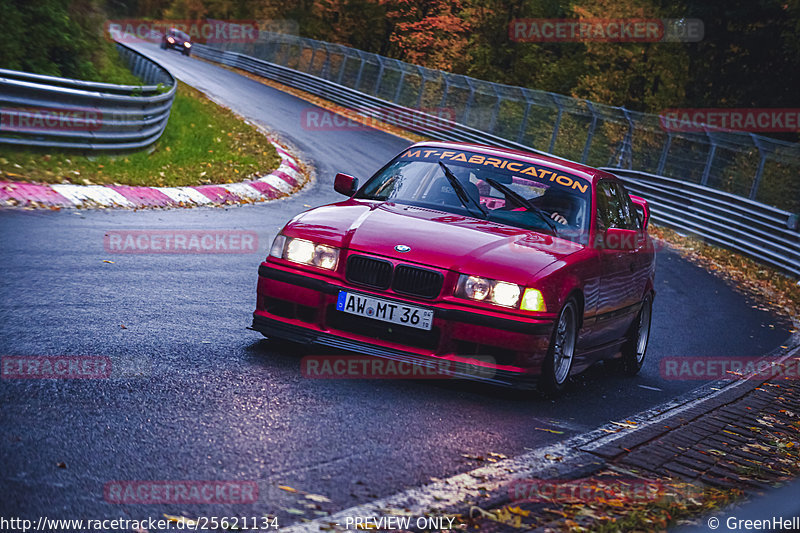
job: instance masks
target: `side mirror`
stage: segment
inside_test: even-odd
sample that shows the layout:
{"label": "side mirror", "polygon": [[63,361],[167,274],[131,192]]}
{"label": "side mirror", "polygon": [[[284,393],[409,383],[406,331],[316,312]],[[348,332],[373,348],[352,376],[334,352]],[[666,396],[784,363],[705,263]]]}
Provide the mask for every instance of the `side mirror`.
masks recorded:
{"label": "side mirror", "polygon": [[339,193],[346,196],[351,197],[354,195],[358,187],[358,181],[356,177],[341,173],[337,173],[334,180],[334,190]]}
{"label": "side mirror", "polygon": [[634,204],[641,210],[642,218],[642,229],[646,231],[650,216],[650,211],[648,202],[644,199],[638,196],[630,195],[630,197]]}
{"label": "side mirror", "polygon": [[595,240],[594,247],[598,249],[613,251],[626,251],[636,249],[639,243],[640,233],[635,230],[616,228],[610,228],[602,232],[598,232]]}

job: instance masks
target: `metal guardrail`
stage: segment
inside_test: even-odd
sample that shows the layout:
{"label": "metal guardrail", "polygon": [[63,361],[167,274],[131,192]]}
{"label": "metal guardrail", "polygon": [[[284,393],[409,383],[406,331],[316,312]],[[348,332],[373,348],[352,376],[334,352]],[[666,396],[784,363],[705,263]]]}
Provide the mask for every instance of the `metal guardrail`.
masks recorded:
{"label": "metal guardrail", "polygon": [[[800,278],[800,237],[797,215],[746,198],[701,185],[639,171],[616,168],[603,168],[622,177],[633,192],[647,198],[651,205],[653,221],[686,233],[698,236],[710,243],[734,250]],[[366,94],[322,78],[235,52],[223,51],[196,44],[193,52],[196,56],[259,75],[302,90],[356,111],[360,114],[419,134],[438,139],[486,144],[534,152],[543,155],[551,155],[513,141],[481,131],[466,125],[439,117],[434,117],[413,109]]]}
{"label": "metal guardrail", "polygon": [[117,43],[118,52],[134,74],[144,81],[145,86],[118,85],[47,76],[0,69],[0,143],[17,145],[77,149],[92,151],[119,151],[143,148],[156,141],[165,129],[177,87],[176,79],[162,66],[121,43]]}
{"label": "metal guardrail", "polygon": [[711,244],[734,250],[800,278],[800,236],[797,216],[787,212],[734,195],[699,185],[643,172],[610,168],[603,168],[623,178],[628,189],[635,194],[646,198],[650,204],[653,222],[702,239]]}

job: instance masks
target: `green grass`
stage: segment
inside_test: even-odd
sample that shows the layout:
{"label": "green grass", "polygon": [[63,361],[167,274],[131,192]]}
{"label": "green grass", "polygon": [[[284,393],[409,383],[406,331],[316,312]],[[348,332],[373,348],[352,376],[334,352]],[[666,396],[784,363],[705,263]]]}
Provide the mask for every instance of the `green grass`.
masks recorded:
{"label": "green grass", "polygon": [[117,51],[116,44],[110,41],[104,40],[102,48],[98,52],[93,59],[93,65],[98,74],[98,81],[105,83],[110,83],[124,85],[141,85],[142,81],[130,71],[125,64]]}
{"label": "green grass", "polygon": [[[51,183],[99,184],[114,184],[152,186],[181,186],[242,181],[256,173],[270,172],[279,165],[280,159],[275,149],[260,131],[243,121],[230,111],[210,101],[197,91],[180,83],[164,135],[146,150],[120,155],[85,155],[81,153],[49,149],[19,148],[6,146],[0,147],[0,179],[15,181],[31,181]],[[107,72],[116,72],[116,67],[108,66]],[[119,72],[116,79],[125,78]]]}

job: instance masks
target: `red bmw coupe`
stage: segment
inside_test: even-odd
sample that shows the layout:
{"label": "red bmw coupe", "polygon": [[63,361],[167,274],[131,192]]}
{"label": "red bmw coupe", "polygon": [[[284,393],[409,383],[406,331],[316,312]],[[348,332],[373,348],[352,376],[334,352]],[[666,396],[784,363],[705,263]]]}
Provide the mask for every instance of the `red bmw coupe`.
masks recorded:
{"label": "red bmw coupe", "polygon": [[654,293],[655,253],[647,229],[649,210],[646,200],[630,195],[619,178],[604,171],[566,161],[523,152],[462,143],[422,142],[407,148],[362,185],[353,177],[338,173],[333,187],[348,199],[307,211],[290,220],[274,240],[268,258],[260,265],[253,328],[268,337],[332,347],[434,368],[446,361],[454,376],[519,386],[535,383],[546,393],[560,392],[571,377],[602,359],[631,376],[642,368],[648,342]]}

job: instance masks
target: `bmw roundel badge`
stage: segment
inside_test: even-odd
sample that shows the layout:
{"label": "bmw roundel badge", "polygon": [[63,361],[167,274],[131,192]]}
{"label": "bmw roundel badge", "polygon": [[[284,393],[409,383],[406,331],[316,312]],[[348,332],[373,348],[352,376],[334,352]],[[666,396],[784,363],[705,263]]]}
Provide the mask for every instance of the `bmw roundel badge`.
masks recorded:
{"label": "bmw roundel badge", "polygon": [[399,244],[395,246],[395,250],[401,253],[405,253],[410,251],[411,250],[410,246],[408,246],[403,244]]}

